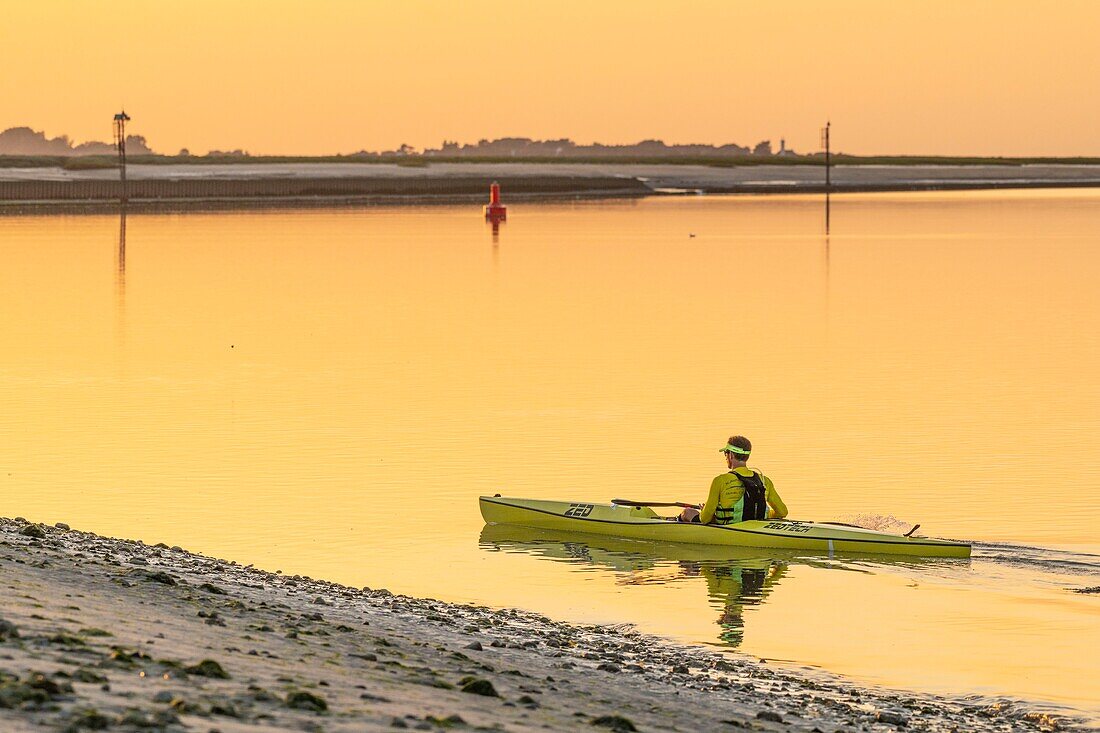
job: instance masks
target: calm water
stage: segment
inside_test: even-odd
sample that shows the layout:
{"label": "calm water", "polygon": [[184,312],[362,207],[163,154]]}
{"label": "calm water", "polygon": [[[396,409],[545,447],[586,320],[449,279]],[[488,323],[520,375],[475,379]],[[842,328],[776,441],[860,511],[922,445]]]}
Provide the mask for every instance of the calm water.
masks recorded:
{"label": "calm water", "polygon": [[[829,238],[818,198],[689,198],[572,204],[516,205],[495,246],[476,206],[128,216],[123,259],[118,216],[1,217],[0,228],[0,513],[173,544],[274,569],[446,599],[531,608],[563,619],[615,623],[876,683],[940,692],[1018,698],[1074,708],[1100,721],[1100,595],[1070,591],[1100,584],[1100,376],[1100,192],[1043,192],[844,196],[834,201]],[[716,450],[733,431],[753,438],[754,464],[771,475],[796,518],[920,522],[924,533],[979,541],[973,561],[924,562],[822,558],[754,551],[728,554],[482,526],[475,499],[482,492],[565,499],[700,499],[724,464]]]}

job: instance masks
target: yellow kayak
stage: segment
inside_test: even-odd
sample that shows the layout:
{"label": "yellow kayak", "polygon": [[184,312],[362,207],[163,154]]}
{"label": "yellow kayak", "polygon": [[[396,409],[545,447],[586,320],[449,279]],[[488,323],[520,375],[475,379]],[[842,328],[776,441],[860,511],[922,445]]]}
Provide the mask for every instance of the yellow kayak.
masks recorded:
{"label": "yellow kayak", "polygon": [[650,507],[501,497],[480,496],[479,502],[483,519],[490,524],[505,524],[601,535],[636,540],[718,546],[770,548],[829,554],[837,553],[892,554],[925,557],[970,557],[971,545],[965,542],[895,534],[846,525],[783,519],[756,520],[727,525],[707,525],[677,522],[660,516]]}

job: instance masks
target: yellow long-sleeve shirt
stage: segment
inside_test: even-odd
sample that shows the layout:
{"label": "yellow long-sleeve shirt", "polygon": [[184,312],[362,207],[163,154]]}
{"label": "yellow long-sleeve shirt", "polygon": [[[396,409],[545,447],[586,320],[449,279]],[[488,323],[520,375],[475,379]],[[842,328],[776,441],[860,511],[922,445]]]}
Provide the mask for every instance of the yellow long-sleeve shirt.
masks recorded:
{"label": "yellow long-sleeve shirt", "polygon": [[[740,516],[740,504],[744,496],[744,488],[738,476],[751,476],[753,471],[746,467],[737,467],[734,471],[721,474],[713,479],[707,500],[700,513],[700,522],[705,524],[713,522],[718,507],[737,509],[736,515]],[[772,480],[760,473],[766,489],[766,501],[770,508],[769,517],[784,518],[789,511],[775,489]]]}

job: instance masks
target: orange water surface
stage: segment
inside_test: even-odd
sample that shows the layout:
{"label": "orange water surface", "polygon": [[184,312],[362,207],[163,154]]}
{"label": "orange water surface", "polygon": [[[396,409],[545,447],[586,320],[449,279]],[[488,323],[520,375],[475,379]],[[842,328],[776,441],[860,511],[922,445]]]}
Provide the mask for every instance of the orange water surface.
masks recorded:
{"label": "orange water surface", "polygon": [[[319,209],[248,212],[2,216],[0,228],[0,513],[170,544],[274,569],[446,599],[531,608],[567,620],[634,624],[643,630],[887,685],[1064,706],[1100,721],[1100,669],[1093,649],[1100,648],[1100,595],[1072,592],[1100,584],[1100,468],[1095,458],[1100,415],[1100,192],[1046,191],[834,196],[828,236],[817,197],[672,197],[632,201],[514,204],[496,242],[474,206]],[[754,440],[753,464],[769,473],[796,518],[920,522],[925,533],[977,541],[974,560],[932,563],[749,553],[718,557],[661,547],[483,530],[475,497],[485,493],[564,499],[700,500],[723,464],[717,450],[733,432]]]}

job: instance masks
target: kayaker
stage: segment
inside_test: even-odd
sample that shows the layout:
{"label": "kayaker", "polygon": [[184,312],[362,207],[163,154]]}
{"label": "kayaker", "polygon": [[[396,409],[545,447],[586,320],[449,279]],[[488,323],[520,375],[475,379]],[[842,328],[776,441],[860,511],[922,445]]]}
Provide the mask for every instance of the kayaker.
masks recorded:
{"label": "kayaker", "polygon": [[760,472],[746,467],[751,451],[751,442],[743,436],[732,436],[720,451],[724,454],[729,471],[718,476],[712,481],[707,500],[700,510],[686,509],[680,514],[680,521],[723,525],[756,519],[779,518],[786,517],[788,511],[770,479]]}

